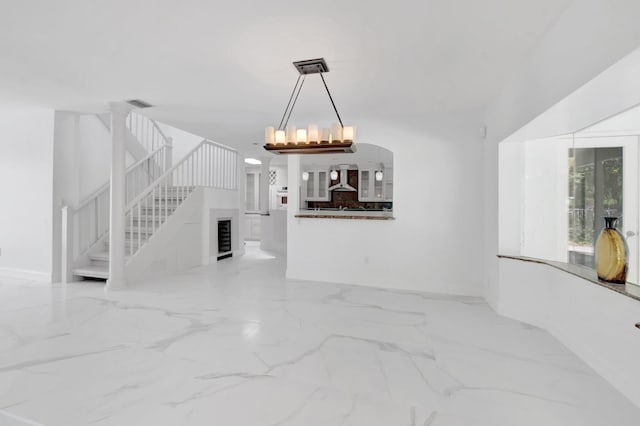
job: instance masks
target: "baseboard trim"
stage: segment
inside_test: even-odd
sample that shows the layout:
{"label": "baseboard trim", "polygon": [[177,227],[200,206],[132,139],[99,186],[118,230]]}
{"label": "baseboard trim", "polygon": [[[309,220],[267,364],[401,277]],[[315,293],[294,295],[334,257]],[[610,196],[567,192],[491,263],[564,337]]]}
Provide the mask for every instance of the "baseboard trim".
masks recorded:
{"label": "baseboard trim", "polygon": [[51,275],[47,273],[28,270],[13,268],[0,267],[0,277],[4,277],[24,280],[33,281],[40,283],[47,284],[52,284],[52,279]]}

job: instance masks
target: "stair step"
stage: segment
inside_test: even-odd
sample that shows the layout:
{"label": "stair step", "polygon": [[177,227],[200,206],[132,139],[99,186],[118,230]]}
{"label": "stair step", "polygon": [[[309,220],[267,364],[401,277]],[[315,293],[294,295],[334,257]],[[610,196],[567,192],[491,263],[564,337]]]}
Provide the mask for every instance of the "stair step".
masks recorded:
{"label": "stair step", "polygon": [[105,252],[91,253],[88,256],[90,260],[90,265],[92,266],[96,266],[107,267],[108,269],[109,263],[109,252],[107,251],[103,251]]}
{"label": "stair step", "polygon": [[109,252],[107,251],[102,251],[104,252],[100,252],[92,253],[88,255],[89,259],[97,261],[104,261],[108,262],[109,260]]}
{"label": "stair step", "polygon": [[182,201],[186,199],[188,195],[186,193],[184,196],[178,193],[176,194],[165,194],[157,195],[153,198],[157,201],[160,200],[178,200]]}
{"label": "stair step", "polygon": [[[176,209],[179,206],[172,206],[170,205],[165,207],[164,205],[160,206],[154,206],[151,205],[147,206],[142,206],[140,209],[140,213],[147,215],[152,215],[154,211],[156,212],[156,216],[158,216],[160,211],[162,211],[162,216],[166,215],[165,214],[165,211],[169,213],[173,213]],[[138,213],[137,208],[135,208],[133,213]]]}
{"label": "stair step", "polygon": [[[98,252],[89,254],[88,256],[91,261],[91,265],[100,266],[107,266],[108,268],[109,260],[109,251],[101,251],[103,252]],[[130,256],[126,255],[124,260],[128,260]]]}
{"label": "stair step", "polygon": [[[125,254],[129,255],[129,250],[132,246],[135,249],[142,246],[146,243],[147,240],[143,238],[140,239],[140,245],[138,245],[138,239],[134,237],[133,242],[131,239],[127,239],[125,242],[126,253]],[[105,246],[108,250],[109,246],[109,242],[105,240]]]}
{"label": "stair step", "polygon": [[87,265],[73,270],[73,275],[82,277],[104,279],[109,279],[109,272],[108,267],[95,265]]}
{"label": "stair step", "polygon": [[[160,225],[156,222],[155,231],[151,221],[147,222],[149,226],[144,226],[145,222],[143,221],[141,222],[141,226],[135,226],[136,221],[134,221],[134,226],[132,227],[127,226],[125,232],[128,234],[136,234],[140,233],[144,235],[152,235],[156,231],[157,231]],[[134,238],[137,239],[137,236]]]}
{"label": "stair step", "polygon": [[150,224],[155,220],[156,225],[157,227],[160,222],[161,224],[160,219],[166,220],[167,217],[165,216],[163,211],[163,216],[156,215],[152,215],[142,214],[139,216],[137,215],[133,216],[133,223],[142,222],[142,223],[146,222]]}

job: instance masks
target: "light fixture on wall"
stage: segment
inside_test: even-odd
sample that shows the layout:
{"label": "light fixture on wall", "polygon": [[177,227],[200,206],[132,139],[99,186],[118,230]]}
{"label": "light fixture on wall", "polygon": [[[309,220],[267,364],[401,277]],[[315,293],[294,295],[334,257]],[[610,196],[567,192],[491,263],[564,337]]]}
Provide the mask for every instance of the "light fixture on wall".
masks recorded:
{"label": "light fixture on wall", "polygon": [[304,181],[308,181],[309,179],[309,173],[305,171],[305,172],[302,173],[302,180]]}
{"label": "light fixture on wall", "polygon": [[334,181],[338,179],[338,171],[334,169],[330,171],[330,179]]}
{"label": "light fixture on wall", "polygon": [[[324,58],[314,59],[294,62],[293,64],[300,74],[294,87],[278,128],[270,127],[265,128],[265,143],[264,147],[266,151],[281,154],[351,153],[355,151],[354,141],[355,137],[355,128],[351,126],[344,126],[322,73],[330,72]],[[305,128],[297,128],[288,124],[292,112],[304,83],[307,74],[319,74],[321,78],[335,112],[339,122],[328,128],[319,128],[316,124],[312,124]]]}
{"label": "light fixture on wall", "polygon": [[383,179],[383,171],[381,170],[379,170],[375,172],[375,180],[378,181],[382,181]]}

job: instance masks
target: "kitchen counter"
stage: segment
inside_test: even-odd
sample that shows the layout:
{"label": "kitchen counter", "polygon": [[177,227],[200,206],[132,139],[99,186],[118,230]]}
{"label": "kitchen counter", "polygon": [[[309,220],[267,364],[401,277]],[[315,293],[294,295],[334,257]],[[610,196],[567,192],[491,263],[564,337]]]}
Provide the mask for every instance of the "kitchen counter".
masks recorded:
{"label": "kitchen counter", "polygon": [[394,220],[393,213],[392,211],[366,210],[344,210],[328,209],[314,210],[302,210],[294,217],[301,218],[328,219],[344,219],[367,220]]}

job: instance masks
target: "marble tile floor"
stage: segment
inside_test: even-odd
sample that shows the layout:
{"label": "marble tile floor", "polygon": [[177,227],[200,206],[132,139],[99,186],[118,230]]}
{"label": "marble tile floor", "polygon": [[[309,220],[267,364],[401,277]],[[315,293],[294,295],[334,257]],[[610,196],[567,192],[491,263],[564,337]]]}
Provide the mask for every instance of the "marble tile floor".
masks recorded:
{"label": "marble tile floor", "polygon": [[344,285],[284,280],[284,263],[250,245],[245,256],[132,287],[128,291],[105,293],[102,283],[86,282],[56,288],[0,278],[0,425],[17,426],[127,425],[318,426],[344,425],[379,426],[623,426],[640,425],[640,411],[548,333],[531,326],[498,316],[479,298],[394,291]]}

